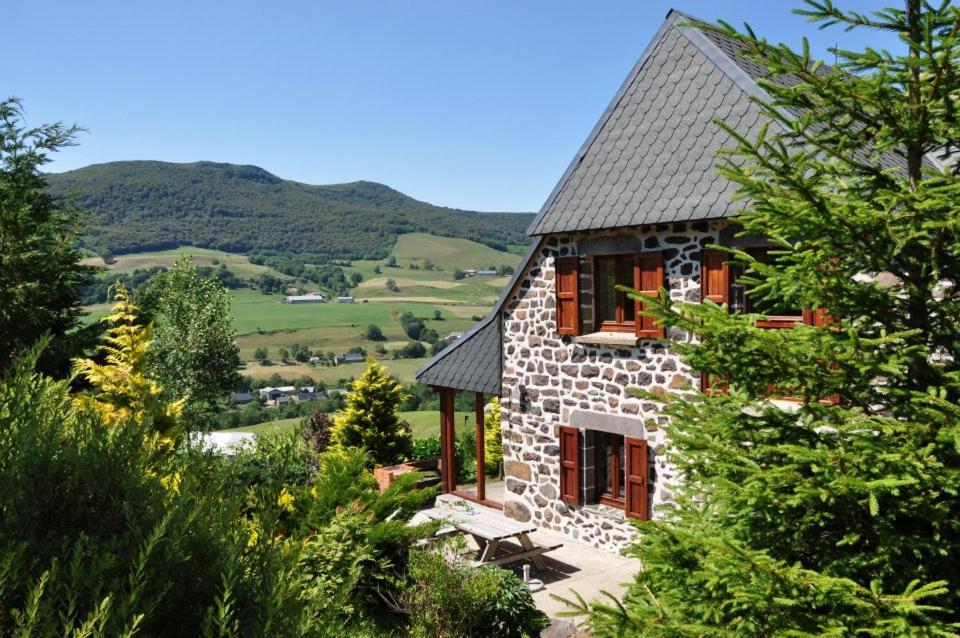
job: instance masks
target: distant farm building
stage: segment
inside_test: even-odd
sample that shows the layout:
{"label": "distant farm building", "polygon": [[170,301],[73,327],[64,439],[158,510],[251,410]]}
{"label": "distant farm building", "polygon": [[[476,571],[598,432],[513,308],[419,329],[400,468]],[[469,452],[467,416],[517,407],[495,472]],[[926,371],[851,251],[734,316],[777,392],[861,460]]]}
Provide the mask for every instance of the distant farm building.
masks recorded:
{"label": "distant farm building", "polygon": [[335,299],[339,303],[349,303],[351,304],[355,302],[355,301],[354,297],[350,296],[340,296]]}
{"label": "distant farm building", "polygon": [[360,363],[366,361],[366,357],[363,353],[353,352],[349,352],[340,355],[336,357],[336,361],[338,364],[351,363]]}
{"label": "distant farm building", "polygon": [[232,404],[245,404],[253,401],[253,397],[252,393],[248,392],[235,392],[230,394],[229,401]]}
{"label": "distant farm building", "polygon": [[310,356],[308,360],[308,364],[316,365],[321,363],[321,358],[317,356]]}
{"label": "distant farm building", "polygon": [[453,332],[444,337],[444,341],[450,343],[458,340],[464,336],[464,332]]}
{"label": "distant farm building", "polygon": [[318,303],[322,303],[326,301],[326,297],[321,293],[316,292],[303,295],[294,295],[286,297],[285,302],[291,304]]}
{"label": "distant farm building", "polygon": [[481,269],[476,271],[476,276],[497,276],[498,272],[494,269]]}
{"label": "distant farm building", "polygon": [[325,394],[321,391],[317,391],[314,386],[305,386],[301,387],[291,386],[283,386],[279,387],[267,387],[259,390],[259,395],[266,405],[271,406],[277,406],[284,405],[292,401],[296,402],[303,401],[311,401],[325,398]]}

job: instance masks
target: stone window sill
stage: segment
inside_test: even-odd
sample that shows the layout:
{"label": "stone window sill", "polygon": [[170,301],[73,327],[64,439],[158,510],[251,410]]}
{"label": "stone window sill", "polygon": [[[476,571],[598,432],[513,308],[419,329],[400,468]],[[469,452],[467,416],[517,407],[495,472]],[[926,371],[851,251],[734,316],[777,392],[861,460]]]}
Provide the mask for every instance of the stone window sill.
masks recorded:
{"label": "stone window sill", "polygon": [[583,506],[583,510],[612,521],[623,521],[626,519],[624,510],[597,503],[598,504],[590,504]]}
{"label": "stone window sill", "polygon": [[577,343],[589,345],[610,346],[619,346],[636,347],[640,340],[634,335],[630,333],[620,332],[596,332],[577,336],[573,339]]}

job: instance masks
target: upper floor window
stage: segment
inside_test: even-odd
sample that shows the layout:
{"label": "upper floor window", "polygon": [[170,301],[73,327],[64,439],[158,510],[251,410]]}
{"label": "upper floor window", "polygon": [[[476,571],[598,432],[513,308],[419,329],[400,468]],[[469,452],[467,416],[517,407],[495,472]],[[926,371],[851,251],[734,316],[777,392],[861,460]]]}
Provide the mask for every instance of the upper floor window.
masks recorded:
{"label": "upper floor window", "polygon": [[[639,291],[642,296],[656,297],[664,284],[663,253],[658,251],[633,254],[592,256],[594,275],[592,283],[593,291],[593,326],[595,331],[633,333],[637,338],[662,339],[664,335],[663,329],[655,319],[644,314],[645,303],[642,299],[633,299],[625,292],[617,289],[620,285]],[[580,257],[558,257],[555,263],[557,322],[558,333],[562,335],[579,335],[581,326],[580,315]]]}
{"label": "upper floor window", "polygon": [[[798,323],[811,322],[812,316],[810,312],[782,301],[767,299],[759,299],[749,294],[746,286],[741,280],[744,273],[743,266],[729,262],[730,254],[723,251],[705,249],[703,253],[701,271],[701,297],[719,304],[727,304],[731,311],[738,311],[761,315],[756,325],[762,328],[790,328]],[[744,251],[762,263],[771,264],[776,260],[770,248],[751,248]]]}

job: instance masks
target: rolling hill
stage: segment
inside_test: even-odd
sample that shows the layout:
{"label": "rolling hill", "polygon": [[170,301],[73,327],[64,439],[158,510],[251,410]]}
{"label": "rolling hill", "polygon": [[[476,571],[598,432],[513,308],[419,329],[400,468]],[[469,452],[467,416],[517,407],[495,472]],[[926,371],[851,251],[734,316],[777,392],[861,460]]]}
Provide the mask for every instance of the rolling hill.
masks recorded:
{"label": "rolling hill", "polygon": [[284,180],[256,166],[203,162],[180,164],[152,161],[126,161],[93,165],[68,172],[48,174],[49,191],[57,196],[72,196],[76,205],[90,213],[86,246],[98,253],[109,251],[115,254],[167,249],[187,245],[239,253],[268,250],[324,254],[334,258],[381,259],[391,250],[399,234],[422,232],[472,240],[504,251],[508,245],[528,243],[525,231],[533,216],[528,213],[484,213],[441,207],[418,201],[382,184],[364,181],[320,186]]}

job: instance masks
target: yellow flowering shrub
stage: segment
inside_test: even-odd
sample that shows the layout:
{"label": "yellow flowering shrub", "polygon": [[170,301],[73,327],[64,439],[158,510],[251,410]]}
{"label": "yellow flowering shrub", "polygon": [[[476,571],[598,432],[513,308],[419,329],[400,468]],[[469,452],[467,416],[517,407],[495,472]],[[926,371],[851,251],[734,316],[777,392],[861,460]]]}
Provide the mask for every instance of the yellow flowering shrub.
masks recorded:
{"label": "yellow flowering shrub", "polygon": [[158,451],[170,451],[176,446],[182,433],[179,420],[184,405],[183,401],[169,402],[162,397],[163,389],[158,383],[147,376],[147,350],[151,341],[152,326],[138,323],[139,310],[130,300],[128,292],[121,283],[114,288],[114,304],[111,314],[102,320],[112,324],[107,331],[106,343],[98,348],[105,354],[105,362],[101,364],[91,359],[74,359],[74,374],[87,380],[93,389],[77,396],[75,400],[79,407],[95,409],[104,424],[109,426],[131,421],[141,423],[152,431],[151,446]]}

